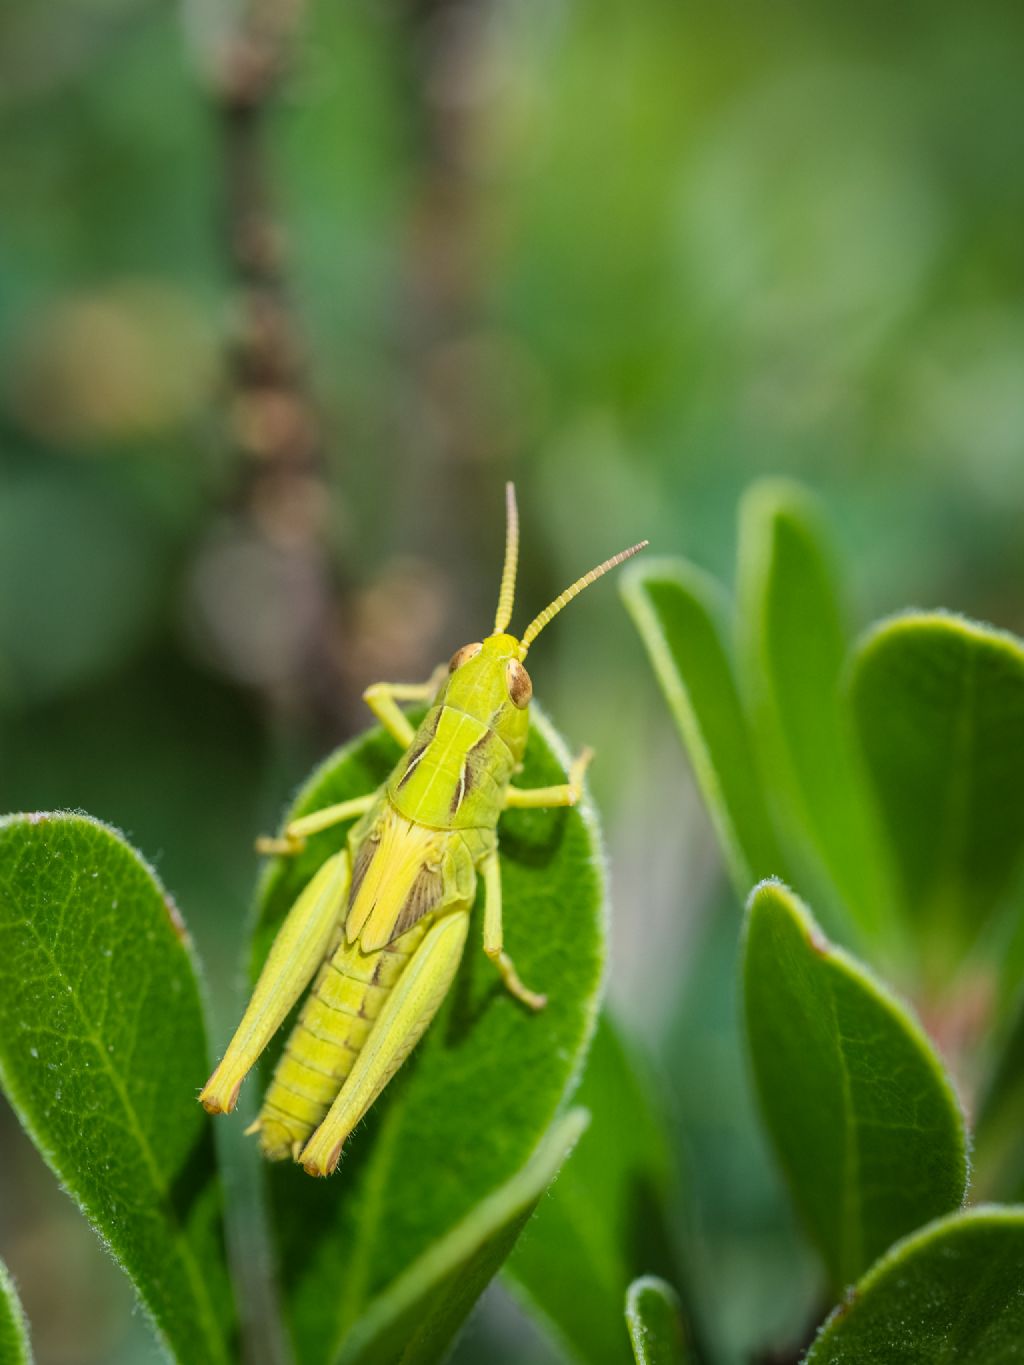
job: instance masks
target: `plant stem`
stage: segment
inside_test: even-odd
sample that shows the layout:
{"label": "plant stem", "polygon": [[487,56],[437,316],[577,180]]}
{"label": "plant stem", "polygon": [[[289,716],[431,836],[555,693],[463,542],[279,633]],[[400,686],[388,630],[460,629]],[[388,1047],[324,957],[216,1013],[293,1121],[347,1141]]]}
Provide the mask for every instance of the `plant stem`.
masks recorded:
{"label": "plant stem", "polygon": [[[228,671],[259,688],[278,727],[308,729],[317,745],[333,740],[355,724],[355,702],[340,670],[338,639],[344,614],[343,587],[328,548],[331,503],[338,491],[330,489],[322,423],[311,391],[302,327],[293,304],[288,273],[286,234],[278,212],[270,140],[275,101],[288,69],[303,15],[303,0],[245,0],[214,62],[210,84],[219,128],[223,182],[222,216],[226,259],[232,282],[233,321],[225,399],[227,434],[236,460],[222,520],[215,532],[214,594],[220,565],[242,564],[232,585],[243,601],[243,613],[207,612],[207,635]],[[262,638],[246,639],[245,630],[266,632]]]}

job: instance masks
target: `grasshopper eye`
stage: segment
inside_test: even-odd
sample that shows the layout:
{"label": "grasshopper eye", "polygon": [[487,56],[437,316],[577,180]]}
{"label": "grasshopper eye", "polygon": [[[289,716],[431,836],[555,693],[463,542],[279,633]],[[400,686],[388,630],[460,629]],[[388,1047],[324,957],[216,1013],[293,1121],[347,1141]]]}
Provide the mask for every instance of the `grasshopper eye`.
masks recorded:
{"label": "grasshopper eye", "polygon": [[449,661],[449,672],[453,673],[466,662],[477,655],[482,650],[482,643],[476,642],[465,645],[455,652]]}
{"label": "grasshopper eye", "polygon": [[528,704],[532,696],[532,682],[528,673],[523,665],[517,659],[510,659],[507,664],[506,671],[506,682],[510,698],[515,706],[520,709],[524,709]]}

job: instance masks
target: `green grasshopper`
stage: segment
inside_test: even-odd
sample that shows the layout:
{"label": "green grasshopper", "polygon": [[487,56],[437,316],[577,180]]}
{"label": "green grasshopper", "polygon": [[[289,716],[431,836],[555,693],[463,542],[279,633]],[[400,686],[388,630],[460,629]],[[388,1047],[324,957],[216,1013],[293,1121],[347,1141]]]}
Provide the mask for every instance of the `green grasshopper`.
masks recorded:
{"label": "green grasshopper", "polygon": [[[494,629],[486,640],[465,645],[424,685],[375,683],[363,694],[368,706],[405,751],[380,789],[296,819],[286,826],[282,838],[258,840],[258,851],[286,857],[301,850],[308,836],[356,818],[343,849],[325,861],[297,898],[272,946],[239,1027],[199,1098],[209,1113],[231,1112],[242,1082],[315,974],[316,979],[285,1047],[255,1123],[264,1155],[272,1161],[292,1157],[311,1175],[326,1176],[336,1168],[344,1142],[420,1039],[450,987],[463,952],[479,875],[485,888],[484,948],[511,994],[534,1011],[543,1008],[547,999],[524,986],[503,946],[501,879],[496,828],[501,811],[512,808],[570,806],[579,800],[589,749],[572,762],[566,783],[527,790],[510,785],[526,751],[532,683],[522,661],[539,633],[586,586],[646,546],[646,540],[610,558],[575,582],[536,617],[518,640],[507,632],[513,610],[518,551],[518,517],[513,485],[508,484],[505,557]],[[416,731],[398,703],[433,700]]]}

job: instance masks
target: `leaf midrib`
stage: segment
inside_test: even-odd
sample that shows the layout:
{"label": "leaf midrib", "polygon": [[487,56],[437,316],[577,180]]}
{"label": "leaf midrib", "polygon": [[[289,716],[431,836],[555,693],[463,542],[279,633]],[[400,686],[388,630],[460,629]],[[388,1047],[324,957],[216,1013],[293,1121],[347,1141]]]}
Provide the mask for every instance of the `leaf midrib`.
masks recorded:
{"label": "leaf midrib", "polygon": [[[951,781],[947,790],[942,821],[942,834],[938,842],[939,853],[932,882],[934,903],[938,888],[952,885],[958,893],[962,886],[962,878],[951,875],[962,870],[963,856],[967,841],[966,813],[970,810],[969,791],[969,759],[974,747],[974,704],[977,687],[977,660],[975,651],[968,650],[966,656],[959,710],[952,736],[950,762]],[[943,900],[939,897],[939,907],[943,908]],[[947,902],[944,908],[951,909]]]}
{"label": "leaf midrib", "polygon": [[[84,1012],[74,985],[31,919],[24,917],[21,921],[35,939],[55,975],[68,989],[74,1009],[83,1026],[83,1036],[100,1059],[100,1069],[105,1072],[128,1120],[129,1131],[134,1135],[144,1159],[144,1165],[161,1208],[167,1206],[169,1187],[162,1179],[162,1172],[119,1074],[113,1067],[106,1050],[101,1046],[88,1015]],[[193,1251],[179,1224],[169,1219],[167,1223],[176,1252],[194,1293],[205,1335],[217,1358],[227,1360],[214,1304]],[[69,908],[80,880],[80,872],[76,869],[73,874],[70,892],[63,899],[60,910],[62,918]],[[142,1293],[142,1286],[126,1264],[125,1270]],[[15,866],[19,868],[25,857],[24,852]],[[158,1324],[161,1334],[167,1335],[163,1324]]]}
{"label": "leaf midrib", "polygon": [[834,1033],[843,1104],[843,1180],[842,1203],[843,1215],[838,1262],[840,1277],[839,1288],[855,1279],[857,1272],[850,1273],[849,1266],[858,1267],[863,1255],[863,1202],[860,1198],[856,1178],[860,1168],[860,1151],[852,1095],[852,1083],[844,1045],[845,1041],[839,1022],[838,1009],[832,977],[835,965],[829,960],[829,973],[825,981]]}

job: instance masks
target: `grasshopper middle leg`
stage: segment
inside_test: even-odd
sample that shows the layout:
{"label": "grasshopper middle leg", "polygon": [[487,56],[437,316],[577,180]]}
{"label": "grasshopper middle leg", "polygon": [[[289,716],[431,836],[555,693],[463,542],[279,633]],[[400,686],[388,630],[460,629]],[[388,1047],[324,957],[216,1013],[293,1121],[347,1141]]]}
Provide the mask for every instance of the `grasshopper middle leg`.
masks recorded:
{"label": "grasshopper middle leg", "polygon": [[289,856],[301,852],[309,836],[320,832],[342,822],[365,814],[377,798],[376,791],[365,795],[328,806],[289,822],[281,837],[260,836],[256,841],[256,852],[267,855]]}
{"label": "grasshopper middle leg", "polygon": [[545,808],[576,805],[581,798],[583,776],[593,756],[593,750],[585,747],[571,765],[566,783],[537,788],[518,788],[510,786],[506,791],[505,808]]}
{"label": "grasshopper middle leg", "polygon": [[425,683],[409,684],[380,682],[372,685],[364,691],[363,698],[375,716],[403,749],[409,748],[415,733],[412,725],[400,707],[399,702],[427,702],[437,691],[446,671],[442,665]]}
{"label": "grasshopper middle leg", "polygon": [[484,952],[495,964],[507,989],[514,997],[534,1010],[544,1009],[548,998],[531,990],[525,986],[519,977],[512,960],[503,948],[502,893],[499,857],[496,853],[490,853],[482,865],[485,898],[484,921]]}

